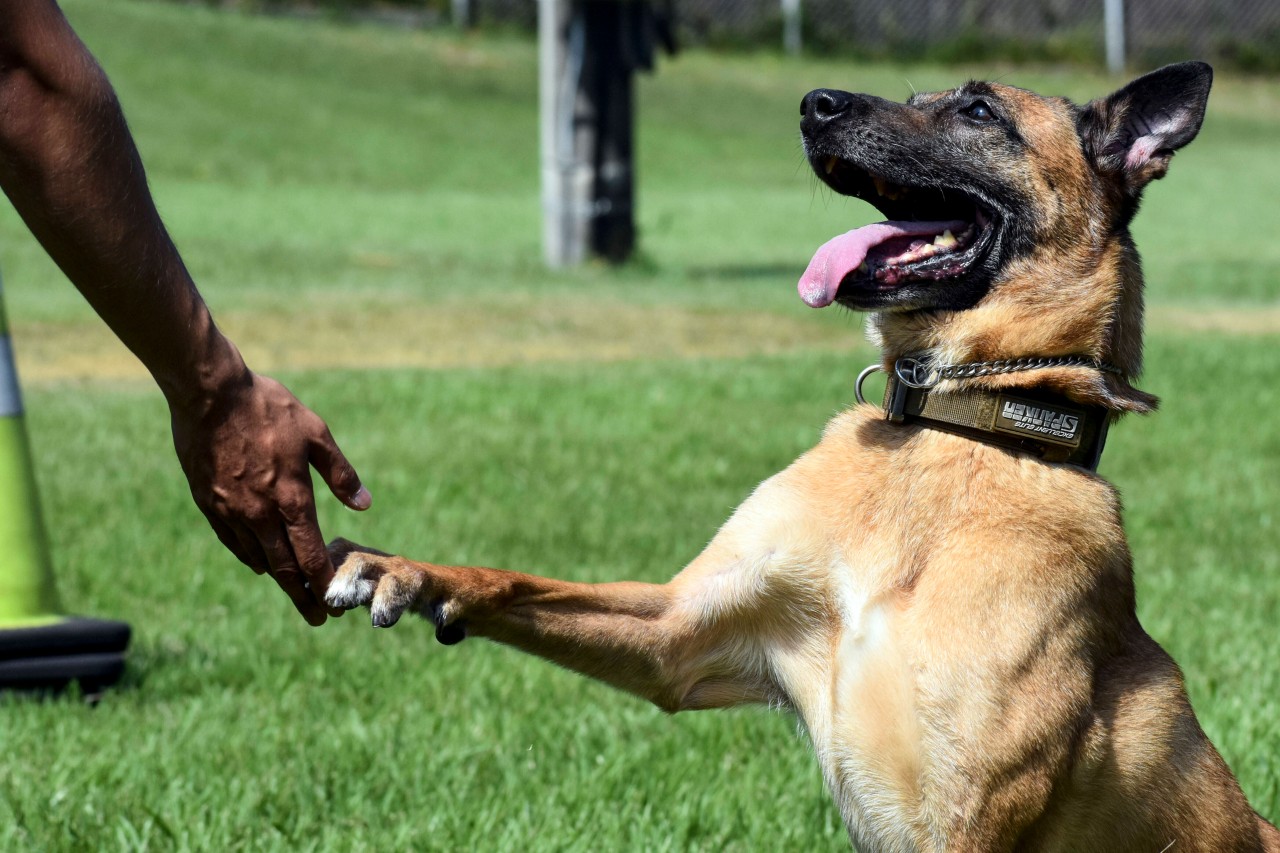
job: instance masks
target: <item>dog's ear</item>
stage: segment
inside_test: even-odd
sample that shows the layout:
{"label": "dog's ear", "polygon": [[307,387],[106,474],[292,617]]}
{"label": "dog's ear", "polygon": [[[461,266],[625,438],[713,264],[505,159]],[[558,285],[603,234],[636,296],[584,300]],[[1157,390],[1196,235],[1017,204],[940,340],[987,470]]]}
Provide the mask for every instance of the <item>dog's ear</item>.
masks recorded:
{"label": "dog's ear", "polygon": [[1174,152],[1194,139],[1201,127],[1212,81],[1212,68],[1206,63],[1193,61],[1169,65],[1136,79],[1108,97],[1090,102],[1079,113],[1078,128],[1086,154],[1100,173],[1116,178],[1131,196],[1136,197],[1151,180],[1163,177]]}

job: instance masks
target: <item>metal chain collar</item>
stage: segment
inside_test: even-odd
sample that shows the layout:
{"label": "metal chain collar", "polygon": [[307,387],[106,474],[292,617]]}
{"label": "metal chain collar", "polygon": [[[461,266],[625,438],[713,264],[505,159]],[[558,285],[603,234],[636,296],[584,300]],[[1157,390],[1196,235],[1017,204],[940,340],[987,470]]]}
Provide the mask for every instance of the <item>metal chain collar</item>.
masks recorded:
{"label": "metal chain collar", "polygon": [[[1123,372],[1116,366],[1082,355],[1070,355],[1054,357],[1029,357],[937,366],[929,356],[903,356],[895,362],[894,371],[898,379],[906,386],[917,389],[931,389],[943,380],[965,379],[1058,367],[1087,367],[1118,375]],[[860,403],[866,402],[860,389],[867,376],[883,369],[880,365],[871,365],[860,373],[855,386],[855,396]]]}

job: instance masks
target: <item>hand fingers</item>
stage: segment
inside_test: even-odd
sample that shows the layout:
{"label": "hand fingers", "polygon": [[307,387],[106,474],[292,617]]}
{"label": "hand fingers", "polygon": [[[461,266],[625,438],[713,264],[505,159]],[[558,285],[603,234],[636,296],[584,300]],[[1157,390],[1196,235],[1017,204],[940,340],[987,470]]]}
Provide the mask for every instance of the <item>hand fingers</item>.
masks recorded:
{"label": "hand fingers", "polygon": [[[291,514],[285,514],[285,528],[289,545],[300,569],[309,583],[312,596],[317,603],[324,604],[324,596],[334,576],[334,569],[331,563],[319,529],[314,502],[309,499]],[[341,615],[342,610],[324,605],[325,610],[331,615]]]}
{"label": "hand fingers", "polygon": [[290,546],[288,538],[282,528],[260,530],[257,534],[270,563],[270,574],[283,591],[289,596],[297,610],[310,625],[317,626],[323,624],[326,618],[325,609],[313,592],[308,586]]}
{"label": "hand fingers", "polygon": [[363,511],[370,507],[372,499],[370,493],[362,484],[358,475],[336,444],[327,426],[320,437],[312,442],[309,459],[336,497],[352,509]]}
{"label": "hand fingers", "polygon": [[229,525],[212,512],[201,507],[202,512],[221,543],[238,559],[256,573],[261,574],[267,570],[268,564],[264,553],[255,540],[247,536],[240,530]]}
{"label": "hand fingers", "polygon": [[241,525],[237,525],[232,528],[244,551],[250,555],[250,561],[246,564],[258,575],[268,573],[270,565],[266,555],[256,537]]}
{"label": "hand fingers", "polygon": [[326,608],[316,601],[308,585],[296,569],[284,568],[271,573],[273,578],[284,592],[288,595],[299,613],[310,626],[317,627],[324,624],[327,618]]}

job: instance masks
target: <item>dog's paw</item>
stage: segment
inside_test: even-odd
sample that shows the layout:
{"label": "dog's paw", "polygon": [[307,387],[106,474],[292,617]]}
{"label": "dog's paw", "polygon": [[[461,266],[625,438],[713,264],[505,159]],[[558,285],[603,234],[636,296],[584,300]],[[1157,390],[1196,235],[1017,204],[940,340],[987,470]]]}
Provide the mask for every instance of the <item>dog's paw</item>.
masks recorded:
{"label": "dog's paw", "polygon": [[327,604],[335,608],[350,609],[369,605],[372,601],[376,588],[376,582],[370,577],[366,576],[367,569],[362,554],[352,553],[341,563],[335,565],[336,572],[328,587],[325,598]]}
{"label": "dog's paw", "polygon": [[407,610],[414,609],[426,579],[425,573],[409,561],[357,545],[344,539],[336,539],[329,546],[330,559],[337,571],[327,590],[326,601],[330,606],[348,609],[368,605],[372,623],[375,627],[389,627],[395,624]]}

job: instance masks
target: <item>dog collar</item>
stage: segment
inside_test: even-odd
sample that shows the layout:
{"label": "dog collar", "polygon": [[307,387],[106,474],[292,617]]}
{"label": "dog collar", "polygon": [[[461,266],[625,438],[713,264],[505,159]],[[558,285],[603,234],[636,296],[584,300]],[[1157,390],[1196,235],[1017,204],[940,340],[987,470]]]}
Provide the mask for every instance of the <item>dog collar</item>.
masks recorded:
{"label": "dog collar", "polygon": [[[941,380],[978,377],[1052,367],[1085,366],[1119,374],[1118,368],[1083,356],[1017,359],[954,365],[937,365],[925,357],[909,356],[898,359],[887,379],[883,408],[889,422],[919,424],[1029,454],[1049,462],[1073,464],[1095,472],[1105,443],[1110,416],[1103,407],[1081,406],[1061,396],[1036,389],[997,390],[973,389],[939,393],[934,388]],[[859,402],[866,402],[860,387],[870,374],[884,369],[874,364],[860,373],[854,392]]]}

